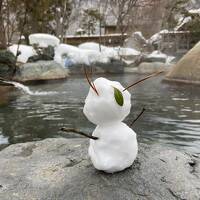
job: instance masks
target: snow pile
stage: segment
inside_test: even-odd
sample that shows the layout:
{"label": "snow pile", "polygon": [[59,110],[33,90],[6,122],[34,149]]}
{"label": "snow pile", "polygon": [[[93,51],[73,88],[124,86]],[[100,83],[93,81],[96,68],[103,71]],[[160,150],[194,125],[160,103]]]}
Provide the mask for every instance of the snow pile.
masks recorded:
{"label": "snow pile", "polygon": [[143,41],[144,42],[146,42],[146,40],[142,33],[138,31],[136,32],[134,32],[133,35],[134,36]]}
{"label": "snow pile", "polygon": [[161,30],[161,31],[155,34],[149,39],[146,41],[150,44],[159,43],[160,42],[162,38],[161,34],[170,32],[167,30]]}
{"label": "snow pile", "polygon": [[57,37],[54,36],[49,34],[38,33],[36,34],[32,34],[29,36],[29,40],[31,45],[36,44],[40,47],[45,48],[49,46],[53,46],[55,47],[59,45],[60,41]]}
{"label": "snow pile", "polygon": [[91,50],[100,51],[100,47],[102,51],[104,51],[108,48],[107,47],[103,45],[99,45],[98,43],[92,42],[85,42],[87,43],[83,43],[78,46],[80,49],[86,49]]}
{"label": "snow pile", "polygon": [[[123,170],[131,165],[134,161],[137,155],[138,149],[136,134],[134,131],[121,121],[130,113],[131,103],[131,94],[127,90],[123,92],[124,87],[118,82],[114,81],[110,81],[104,78],[99,78],[94,81],[95,88],[97,89],[99,95],[96,94],[91,87],[85,101],[85,103],[83,111],[86,117],[93,123],[97,125],[97,126],[92,135],[100,139],[94,140],[91,139],[88,151],[90,157],[93,164],[96,169],[111,173]],[[114,94],[114,87],[121,91],[124,101],[123,105],[119,105],[116,101]]]}
{"label": "snow pile", "polygon": [[101,45],[101,47],[99,47],[99,44],[98,43],[90,42],[86,42],[88,43],[84,43],[80,45],[79,46],[80,49],[88,49],[98,51],[100,51],[100,48],[102,49],[101,50],[102,55],[106,55],[111,58],[115,58],[118,59],[120,55],[121,56],[125,56],[138,55],[140,54],[140,52],[132,48],[113,47],[107,47],[103,45]]}
{"label": "snow pile", "polygon": [[174,63],[173,62],[173,60],[177,57],[171,56],[167,56],[166,60],[166,64]]}
{"label": "snow pile", "polygon": [[66,59],[70,59],[74,64],[84,64],[89,65],[93,63],[98,62],[106,63],[109,61],[107,57],[102,56],[102,54],[101,53],[97,51],[84,49],[80,49],[74,46],[65,44],[60,44],[59,46],[55,48],[55,53],[54,60],[63,66],[66,64],[64,64]]}
{"label": "snow pile", "polygon": [[157,50],[155,51],[154,51],[146,57],[151,58],[161,58],[165,59],[165,63],[168,64],[169,64],[176,58],[173,56],[168,56],[168,55],[161,52]]}
{"label": "snow pile", "polygon": [[80,45],[77,47],[70,45],[65,44],[61,44],[55,48],[55,55],[54,60],[63,66],[66,64],[64,64],[66,59],[70,59],[74,64],[83,64],[90,65],[97,62],[104,63],[109,63],[112,58],[116,59],[120,59],[120,57],[132,55],[138,55],[141,53],[134,49],[128,48],[122,48],[118,47],[112,48],[114,47],[108,47],[101,45],[101,51],[100,51],[98,43],[94,43],[93,42],[89,43],[84,43]]}
{"label": "snow pile", "polygon": [[[36,55],[37,55],[37,54],[33,47],[31,46],[23,45],[19,45],[19,47],[20,54],[17,58],[17,62],[26,63],[29,57]],[[18,46],[17,44],[15,44],[7,48],[13,53],[16,57]]]}
{"label": "snow pile", "polygon": [[132,48],[127,48],[118,47],[114,48],[114,49],[119,55],[123,57],[124,56],[129,56],[136,55],[134,56],[140,55],[141,52],[136,50]]}
{"label": "snow pile", "polygon": [[167,57],[167,55],[163,53],[159,52],[161,51],[155,50],[157,51],[154,51],[146,57],[151,58],[162,58],[166,59]]}
{"label": "snow pile", "polygon": [[193,9],[189,10],[189,13],[192,14],[199,14],[200,16],[200,8],[198,9]]}

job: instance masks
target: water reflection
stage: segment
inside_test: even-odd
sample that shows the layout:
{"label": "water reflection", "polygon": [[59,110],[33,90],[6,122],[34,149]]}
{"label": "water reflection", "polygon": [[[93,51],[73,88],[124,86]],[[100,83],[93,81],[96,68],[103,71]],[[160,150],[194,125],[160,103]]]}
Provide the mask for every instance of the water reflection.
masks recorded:
{"label": "water reflection", "polygon": [[[8,105],[0,107],[0,134],[3,138],[7,138],[9,143],[13,143],[37,140],[49,137],[73,137],[73,135],[67,135],[59,131],[59,128],[63,126],[71,127],[80,129],[86,132],[91,132],[95,126],[90,123],[85,117],[82,112],[85,97],[88,91],[88,87],[87,82],[80,77],[73,77],[64,82],[52,84],[38,85],[31,86],[31,91],[50,91],[57,92],[50,95],[37,96],[37,95],[32,96],[24,94],[19,91],[10,92],[11,99]],[[132,96],[132,107],[131,112],[125,121],[129,124],[134,119],[144,106],[147,110],[141,119],[134,124],[134,128],[138,134],[138,138],[140,142],[151,143],[160,143],[164,145],[169,145],[195,152],[200,152],[200,94],[200,89],[198,86],[186,85],[166,84],[161,82],[161,76],[147,81],[139,85],[131,90]],[[119,81],[125,86],[137,80],[140,76],[132,75],[104,75],[108,78]],[[0,138],[0,144],[2,139]]]}

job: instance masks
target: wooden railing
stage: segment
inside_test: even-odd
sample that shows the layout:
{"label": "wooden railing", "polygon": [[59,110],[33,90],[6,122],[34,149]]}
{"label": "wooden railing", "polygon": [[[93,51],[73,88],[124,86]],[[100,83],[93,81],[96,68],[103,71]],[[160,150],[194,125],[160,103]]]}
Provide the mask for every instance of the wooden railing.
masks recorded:
{"label": "wooden railing", "polygon": [[126,34],[122,35],[120,34],[109,34],[105,35],[100,35],[102,36],[96,35],[92,35],[74,36],[68,36],[64,37],[64,43],[77,46],[78,45],[82,43],[89,42],[94,42],[99,43],[103,45],[110,46],[118,46],[129,36]]}

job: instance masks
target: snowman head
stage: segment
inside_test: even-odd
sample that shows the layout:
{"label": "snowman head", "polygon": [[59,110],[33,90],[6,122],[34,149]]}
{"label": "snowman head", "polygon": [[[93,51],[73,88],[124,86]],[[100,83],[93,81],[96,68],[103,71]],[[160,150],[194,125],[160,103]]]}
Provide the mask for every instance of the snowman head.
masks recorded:
{"label": "snowman head", "polygon": [[83,111],[85,115],[92,123],[100,125],[102,124],[116,122],[124,120],[125,117],[130,113],[131,105],[131,95],[127,90],[123,91],[125,89],[120,83],[115,81],[111,81],[105,78],[98,78],[94,81],[93,86],[95,87],[90,87],[90,89],[88,95],[85,100],[85,103]]}

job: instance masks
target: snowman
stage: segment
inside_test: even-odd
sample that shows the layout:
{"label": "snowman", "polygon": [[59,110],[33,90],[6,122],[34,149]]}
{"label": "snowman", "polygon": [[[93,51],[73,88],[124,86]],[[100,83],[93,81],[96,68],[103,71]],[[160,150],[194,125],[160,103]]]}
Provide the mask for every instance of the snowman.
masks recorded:
{"label": "snowman", "polygon": [[[90,81],[85,70],[85,75],[90,86],[89,92],[85,100],[85,104],[83,110],[83,112],[89,121],[96,125],[96,127],[91,136],[80,131],[74,129],[70,129],[62,128],[61,131],[72,132],[77,133],[86,137],[90,138],[90,142],[88,152],[90,158],[95,168],[99,170],[104,171],[108,173],[112,173],[124,170],[132,165],[137,156],[138,150],[138,146],[136,133],[132,130],[129,126],[122,122],[125,118],[130,112],[131,106],[131,95],[128,90],[128,89],[141,82],[152,77],[162,73],[162,72],[155,73],[144,78],[136,82],[125,88],[117,81],[111,81],[105,78],[97,78],[94,82]],[[144,109],[136,119],[142,114]]]}
{"label": "snowman", "polygon": [[88,120],[97,125],[97,126],[91,135],[99,139],[90,139],[90,142],[88,152],[92,162],[95,168],[109,173],[113,173],[119,171],[121,171],[130,166],[131,166],[137,156],[138,148],[136,133],[124,123],[122,122],[126,116],[130,113],[131,105],[131,94],[127,90],[123,91],[125,89],[119,82],[113,81],[103,78],[97,78],[93,83],[93,88],[91,85],[88,95],[85,100],[85,103],[83,111]]}

